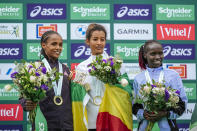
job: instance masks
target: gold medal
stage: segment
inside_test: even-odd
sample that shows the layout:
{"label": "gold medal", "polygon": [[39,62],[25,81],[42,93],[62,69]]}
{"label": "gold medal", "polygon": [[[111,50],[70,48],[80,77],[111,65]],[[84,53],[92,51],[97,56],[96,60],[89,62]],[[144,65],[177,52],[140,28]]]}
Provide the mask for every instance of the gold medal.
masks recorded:
{"label": "gold medal", "polygon": [[[54,96],[54,99],[53,100],[55,104],[59,106],[60,105],[62,105],[63,101],[62,97],[60,96]],[[60,101],[58,104],[57,99],[61,100]]]}
{"label": "gold medal", "polygon": [[100,105],[102,101],[102,97],[100,96],[95,96],[93,99],[94,104],[98,106],[100,106]]}

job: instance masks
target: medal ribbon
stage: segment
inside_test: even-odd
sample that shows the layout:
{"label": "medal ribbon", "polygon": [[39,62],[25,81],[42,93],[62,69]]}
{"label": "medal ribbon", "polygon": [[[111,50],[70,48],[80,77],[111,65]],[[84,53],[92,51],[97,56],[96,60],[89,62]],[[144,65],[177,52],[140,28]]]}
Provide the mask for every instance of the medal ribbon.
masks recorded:
{"label": "medal ribbon", "polygon": [[[52,83],[55,95],[56,96],[61,96],[62,84],[63,80],[63,76],[61,74],[59,81],[58,82],[58,86],[56,82],[57,81],[53,81]],[[51,71],[52,70],[47,60],[46,59],[45,57],[42,61],[47,69],[47,71]],[[62,73],[63,73],[62,65],[59,61],[58,65],[59,63],[59,72]],[[52,76],[51,79],[53,79]]]}
{"label": "medal ribbon", "polygon": [[[145,72],[146,81],[151,84],[153,84],[148,71],[147,69]],[[159,77],[159,81],[157,82],[161,83],[162,83],[162,82],[164,79],[164,74],[163,69],[160,73]]]}

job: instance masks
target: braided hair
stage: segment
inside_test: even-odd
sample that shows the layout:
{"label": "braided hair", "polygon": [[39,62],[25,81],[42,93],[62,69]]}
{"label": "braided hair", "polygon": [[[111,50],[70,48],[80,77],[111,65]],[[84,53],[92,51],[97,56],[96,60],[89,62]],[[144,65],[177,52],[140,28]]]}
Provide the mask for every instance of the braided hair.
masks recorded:
{"label": "braided hair", "polygon": [[[60,36],[61,37],[59,33],[55,31],[51,30],[50,30],[48,31],[47,31],[42,35],[41,40],[41,47],[42,47],[42,43],[46,43],[48,39],[48,37],[49,39],[52,34],[56,34]],[[43,48],[41,49],[40,54],[40,59],[42,59],[42,55],[43,57],[48,59],[48,56],[46,54],[44,49]]]}
{"label": "braided hair", "polygon": [[146,65],[148,64],[146,59],[144,57],[144,53],[147,53],[148,46],[154,43],[154,44],[158,44],[161,45],[158,41],[154,40],[149,40],[145,42],[145,44],[140,47],[139,54],[139,65],[142,70],[145,70],[146,69]]}

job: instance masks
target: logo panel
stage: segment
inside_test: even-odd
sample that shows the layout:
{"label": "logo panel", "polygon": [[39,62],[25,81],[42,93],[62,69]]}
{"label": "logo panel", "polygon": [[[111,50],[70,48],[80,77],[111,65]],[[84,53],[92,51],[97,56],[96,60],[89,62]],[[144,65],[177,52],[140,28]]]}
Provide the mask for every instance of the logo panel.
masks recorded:
{"label": "logo panel", "polygon": [[172,21],[177,20],[177,21],[179,20],[190,21],[194,21],[195,17],[195,10],[194,5],[173,5],[161,4],[157,4],[156,7],[156,20],[174,20]]}
{"label": "logo panel", "polygon": [[128,76],[130,80],[133,80],[134,78],[137,74],[141,73],[141,69],[139,68],[139,64],[137,63],[123,63],[122,66],[121,70],[121,74],[127,73]]}
{"label": "logo panel", "polygon": [[23,6],[22,4],[10,3],[1,3],[0,6],[0,19],[23,19]]}
{"label": "logo panel", "polygon": [[157,24],[157,40],[195,40],[195,25],[193,24]]}
{"label": "logo panel", "polygon": [[[13,84],[0,84],[0,99],[3,100],[18,100],[19,98],[19,93],[16,89],[17,87]],[[8,89],[11,88],[10,90]]]}
{"label": "logo panel", "polygon": [[[89,58],[89,57],[91,54],[91,50],[86,44],[82,43],[78,44],[79,43],[72,43],[71,46],[71,59],[85,59]],[[108,53],[106,54],[110,55],[110,44],[106,44],[105,48],[103,49]]]}
{"label": "logo panel", "polygon": [[186,108],[184,112],[177,120],[191,120],[191,117],[194,110],[195,104],[196,103],[188,103]]}
{"label": "logo panel", "polygon": [[185,80],[196,80],[196,64],[190,63],[165,63],[164,62],[163,67],[166,68],[172,69],[179,73],[180,77]]}
{"label": "logo panel", "polygon": [[15,72],[14,71],[13,69],[15,68],[15,64],[11,63],[0,63],[0,80],[11,80],[11,76],[10,78],[11,73]]}
{"label": "logo panel", "polygon": [[[27,43],[27,60],[36,60],[40,59],[40,53],[41,47],[40,43]],[[63,49],[59,59],[62,60],[66,60],[67,58],[67,44],[64,43],[63,45]]]}
{"label": "logo panel", "polygon": [[140,47],[142,44],[128,43],[120,43],[122,44],[116,43],[114,46],[114,54],[119,54],[122,59],[125,60],[137,60],[138,58],[138,54]]}
{"label": "logo panel", "polygon": [[152,5],[148,4],[150,5],[142,5],[138,4],[140,5],[126,4],[115,4],[114,7],[114,19],[121,20],[152,20]]}
{"label": "logo panel", "polygon": [[64,4],[27,4],[27,19],[66,19],[66,5]]}
{"label": "logo panel", "polygon": [[23,125],[0,125],[0,131],[23,131]]}
{"label": "logo panel", "polygon": [[196,84],[194,83],[184,83],[184,89],[186,93],[189,100],[196,100]]}
{"label": "logo panel", "polygon": [[21,105],[19,104],[0,104],[0,113],[1,111],[0,116],[0,121],[23,121],[23,109]]}
{"label": "logo panel", "polygon": [[114,39],[117,40],[148,40],[153,39],[153,24],[114,24]]}
{"label": "logo panel", "polygon": [[195,45],[193,44],[163,44],[163,50],[165,59],[192,59],[190,60],[195,59]]}
{"label": "logo panel", "polygon": [[23,45],[21,44],[0,44],[0,59],[22,59],[23,57]]}
{"label": "logo panel", "polygon": [[69,15],[71,15],[71,19],[74,20],[110,20],[110,5],[108,4],[71,4],[71,12],[70,10],[71,14]]}
{"label": "logo panel", "polygon": [[[65,23],[27,23],[27,39],[30,40],[37,40],[41,38],[42,34],[46,32],[46,31],[53,30],[59,33],[62,37],[62,39],[66,40],[67,38],[67,24]],[[30,32],[32,33],[29,33]]]}
{"label": "logo panel", "polygon": [[13,40],[11,39],[18,40],[22,40],[23,38],[23,27],[22,23],[1,23],[0,28],[0,39],[3,40]]}
{"label": "logo panel", "polygon": [[[70,30],[71,34],[71,39],[74,40],[85,40],[86,35],[86,31],[90,23],[71,23],[70,28],[71,26]],[[102,25],[103,25],[107,32],[107,40],[110,40],[110,24],[106,23],[98,23]]]}

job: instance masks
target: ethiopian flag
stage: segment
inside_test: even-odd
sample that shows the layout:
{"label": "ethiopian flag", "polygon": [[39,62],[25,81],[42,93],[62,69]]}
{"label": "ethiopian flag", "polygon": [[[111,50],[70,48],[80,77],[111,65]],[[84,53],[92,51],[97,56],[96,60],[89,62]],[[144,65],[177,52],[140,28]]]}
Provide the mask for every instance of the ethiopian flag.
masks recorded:
{"label": "ethiopian flag", "polygon": [[129,86],[124,87],[118,84],[117,85],[113,85],[105,84],[106,89],[102,100],[97,118],[97,122],[96,125],[97,131],[132,131],[132,122],[133,124],[132,115],[132,110],[131,91],[131,87]]}
{"label": "ethiopian flag", "polygon": [[191,119],[190,127],[190,131],[197,131],[197,116],[196,118],[197,114],[197,104],[196,102],[195,106]]}
{"label": "ethiopian flag", "polygon": [[73,123],[74,131],[87,131],[88,129],[88,122],[86,106],[90,98],[90,97],[86,92],[85,88],[83,87],[79,84],[72,82],[71,83],[71,91],[72,105],[73,121]]}

